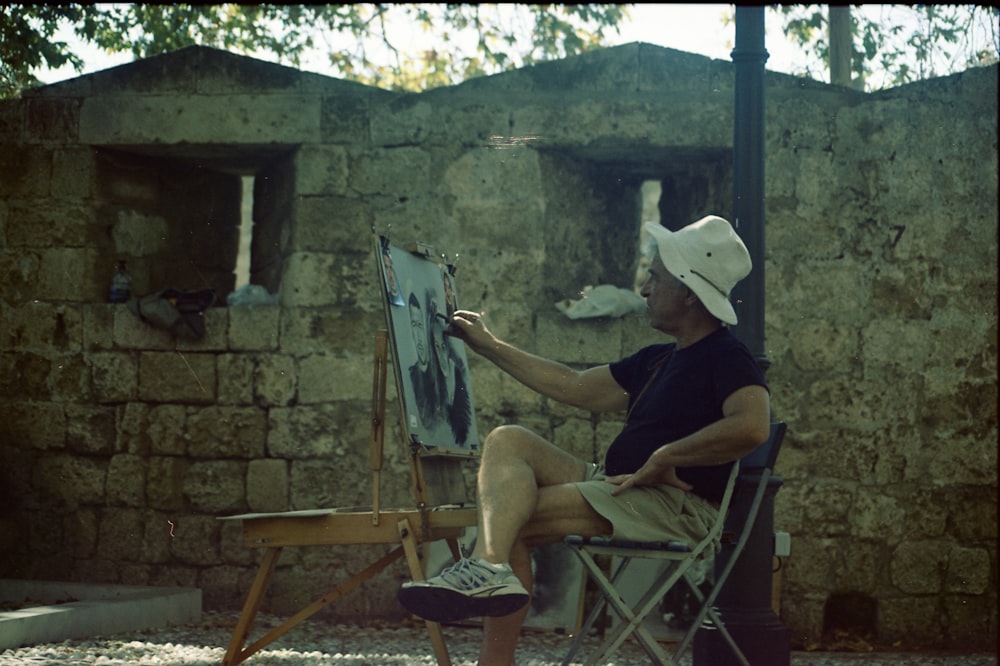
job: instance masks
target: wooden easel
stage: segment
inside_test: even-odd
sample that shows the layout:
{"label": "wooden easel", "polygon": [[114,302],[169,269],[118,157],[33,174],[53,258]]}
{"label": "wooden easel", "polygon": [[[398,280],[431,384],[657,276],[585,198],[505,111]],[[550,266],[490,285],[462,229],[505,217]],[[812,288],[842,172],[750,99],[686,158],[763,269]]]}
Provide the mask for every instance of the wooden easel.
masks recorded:
{"label": "wooden easel", "polygon": [[[324,509],[265,514],[246,514],[225,518],[242,521],[244,545],[264,549],[264,555],[223,659],[222,666],[236,666],[326,606],[375,576],[404,555],[413,580],[425,579],[426,575],[419,551],[420,543],[446,540],[455,558],[459,557],[457,541],[466,527],[476,525],[476,508],[453,505],[433,506],[428,501],[423,458],[415,448],[410,456],[416,505],[411,508],[383,510],[380,505],[380,477],[383,465],[384,428],[388,355],[388,333],[380,329],[376,334],[370,446],[370,466],[373,477],[373,503],[371,509]],[[247,639],[284,546],[374,545],[396,544],[395,548],[311,603],[247,646]],[[450,666],[451,662],[441,629],[437,623],[425,621],[439,666]]]}

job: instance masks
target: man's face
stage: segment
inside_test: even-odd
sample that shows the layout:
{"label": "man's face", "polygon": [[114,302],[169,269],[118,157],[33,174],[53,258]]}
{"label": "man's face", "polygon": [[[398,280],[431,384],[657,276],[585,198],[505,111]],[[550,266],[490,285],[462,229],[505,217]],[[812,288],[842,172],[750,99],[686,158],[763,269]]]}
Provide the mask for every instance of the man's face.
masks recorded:
{"label": "man's face", "polygon": [[648,276],[641,288],[640,293],[647,301],[647,313],[650,319],[650,324],[653,328],[666,332],[674,329],[679,319],[687,310],[685,301],[691,292],[681,281],[667,271],[660,258],[656,256],[651,263]]}

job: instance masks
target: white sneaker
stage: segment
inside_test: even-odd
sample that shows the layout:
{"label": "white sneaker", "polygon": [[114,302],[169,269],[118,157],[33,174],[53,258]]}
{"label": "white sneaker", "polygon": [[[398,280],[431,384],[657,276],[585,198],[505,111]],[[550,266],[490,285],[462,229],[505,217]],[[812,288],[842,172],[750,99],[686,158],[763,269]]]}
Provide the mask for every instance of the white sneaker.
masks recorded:
{"label": "white sneaker", "polygon": [[529,594],[508,564],[491,564],[480,558],[463,558],[437,576],[426,580],[406,582],[398,591],[397,597],[401,604],[411,612],[425,619],[437,622],[449,622],[476,616],[500,616],[507,615],[523,607],[529,601]]}

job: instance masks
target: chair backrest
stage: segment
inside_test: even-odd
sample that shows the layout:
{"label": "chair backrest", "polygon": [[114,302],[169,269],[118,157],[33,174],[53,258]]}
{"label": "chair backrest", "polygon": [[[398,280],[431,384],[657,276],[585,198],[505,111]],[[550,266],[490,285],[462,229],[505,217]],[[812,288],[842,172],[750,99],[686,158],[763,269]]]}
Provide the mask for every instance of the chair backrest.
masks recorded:
{"label": "chair backrest", "polygon": [[731,501],[735,491],[737,478],[744,474],[765,469],[769,472],[773,469],[786,429],[786,424],[782,422],[773,422],[770,428],[770,435],[766,441],[733,465],[720,506],[718,518],[709,530],[708,538],[695,548],[693,552],[699,552],[705,548],[708,542],[717,538],[722,535]]}

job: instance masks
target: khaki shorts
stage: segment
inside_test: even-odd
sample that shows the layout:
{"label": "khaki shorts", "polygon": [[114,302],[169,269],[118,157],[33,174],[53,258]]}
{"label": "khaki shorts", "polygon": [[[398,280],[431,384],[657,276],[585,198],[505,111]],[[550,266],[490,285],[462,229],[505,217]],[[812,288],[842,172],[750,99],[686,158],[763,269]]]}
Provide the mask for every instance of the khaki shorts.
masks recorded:
{"label": "khaki shorts", "polygon": [[679,540],[694,544],[706,537],[718,515],[716,508],[706,500],[696,495],[668,485],[633,487],[616,497],[612,497],[611,492],[618,486],[605,482],[606,475],[602,466],[590,464],[585,480],[576,486],[590,505],[613,525],[613,538],[641,542]]}

